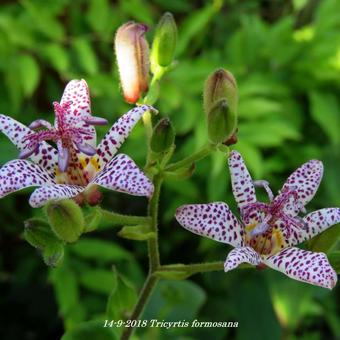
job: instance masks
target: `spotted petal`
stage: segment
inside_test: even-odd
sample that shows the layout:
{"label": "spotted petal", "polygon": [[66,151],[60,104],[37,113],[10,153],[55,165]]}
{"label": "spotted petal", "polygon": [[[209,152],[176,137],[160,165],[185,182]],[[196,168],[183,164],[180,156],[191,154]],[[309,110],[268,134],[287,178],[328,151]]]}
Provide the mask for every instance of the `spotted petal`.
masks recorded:
{"label": "spotted petal", "polygon": [[14,160],[5,164],[0,170],[0,198],[5,196],[11,193],[28,187],[37,186],[53,183],[52,177],[42,168],[38,165],[30,162],[26,160]]}
{"label": "spotted petal", "polygon": [[176,219],[184,228],[196,234],[238,247],[243,245],[243,231],[241,226],[236,218],[230,210],[227,204],[220,202],[215,202],[217,203],[184,205],[178,208],[176,212]]}
{"label": "spotted petal", "polygon": [[[6,135],[17,148],[21,151],[25,149],[26,143],[22,141],[27,134],[33,131],[27,127],[19,122],[7,116],[0,114],[0,131]],[[45,142],[41,142],[38,149],[34,151],[32,155],[30,155],[30,159],[34,162],[42,166],[46,171],[53,174],[57,166],[58,157],[57,156],[57,150],[47,143]]]}
{"label": "spotted petal", "polygon": [[227,272],[237,267],[242,263],[248,263],[255,266],[260,264],[261,262],[261,258],[260,256],[253,248],[249,247],[239,247],[241,248],[236,248],[231,251],[228,255],[224,265],[224,271]]}
{"label": "spotted petal", "polygon": [[128,136],[133,128],[146,111],[150,110],[154,110],[151,106],[145,105],[135,107],[135,108],[129,111],[121,117],[118,120],[111,128],[107,133],[97,148],[98,161],[101,167],[103,166],[111,160],[117,151]]}
{"label": "spotted petal", "polygon": [[84,187],[75,185],[57,184],[52,185],[46,185],[39,188],[34,191],[31,196],[29,202],[31,206],[35,208],[40,207],[47,203],[50,200],[60,200],[75,197],[84,190]]}
{"label": "spotted petal", "polygon": [[103,170],[99,172],[91,183],[96,184],[111,190],[122,192],[137,196],[145,196],[150,197],[153,192],[153,184],[138,167],[131,158],[123,154],[119,154],[108,163],[106,165]]}
{"label": "spotted petal", "polygon": [[[79,128],[82,128],[88,135],[83,137],[85,141],[93,147],[96,147],[96,132],[94,127],[86,123],[85,120],[91,118],[91,106],[89,89],[85,79],[80,80],[71,80],[65,88],[60,104],[62,105],[69,102],[71,103],[69,113],[66,117],[68,124],[72,125]],[[57,124],[57,120],[56,118],[55,124]]]}
{"label": "spotted petal", "polygon": [[[287,180],[283,186],[281,192],[291,189],[296,189],[298,197],[298,204],[294,204],[292,195],[290,200],[285,204],[284,211],[295,217],[301,209],[299,207],[303,207],[311,201],[315,194],[318,188],[322,178],[323,174],[323,165],[321,161],[315,160],[311,160],[305,163],[289,176]],[[278,195],[276,199],[280,199],[280,195]]]}
{"label": "spotted petal", "polygon": [[263,262],[270,267],[279,271],[296,280],[331,289],[334,287],[337,281],[337,275],[329,263],[325,253],[317,253],[293,247],[291,248],[286,248],[279,253],[263,260]]}
{"label": "spotted petal", "polygon": [[231,176],[232,189],[234,197],[237,203],[240,210],[250,203],[256,202],[256,197],[255,190],[252,179],[243,160],[241,155],[235,150],[231,152],[228,160],[229,168]]}

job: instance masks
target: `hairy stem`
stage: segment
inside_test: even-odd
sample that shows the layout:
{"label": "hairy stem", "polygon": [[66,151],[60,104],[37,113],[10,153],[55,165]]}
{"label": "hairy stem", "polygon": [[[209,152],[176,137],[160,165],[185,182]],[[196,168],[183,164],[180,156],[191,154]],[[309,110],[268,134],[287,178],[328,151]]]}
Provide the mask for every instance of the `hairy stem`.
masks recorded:
{"label": "hairy stem", "polygon": [[126,215],[113,212],[104,209],[100,209],[100,211],[104,220],[112,225],[142,225],[140,224],[146,225],[150,225],[151,223],[151,218],[148,216],[140,216]]}
{"label": "hairy stem", "polygon": [[149,263],[150,265],[149,269],[150,273],[152,273],[157,270],[160,264],[159,252],[158,245],[158,214],[159,198],[162,182],[162,178],[159,174],[154,177],[153,181],[154,185],[154,192],[152,197],[149,203],[148,209],[148,213],[151,219],[150,230],[155,233],[155,237],[148,240]]}
{"label": "hairy stem", "polygon": [[174,171],[181,168],[191,166],[192,164],[193,163],[202,159],[209,155],[213,150],[214,149],[213,145],[209,144],[193,154],[177,162],[171,164],[167,166],[165,170],[168,171]]}
{"label": "hairy stem", "polygon": [[[146,305],[156,284],[158,280],[159,279],[154,276],[149,274],[140,293],[137,304],[136,305],[131,315],[130,320],[138,320]],[[134,327],[128,327],[124,329],[124,330],[121,337],[121,340],[128,340],[132,334],[134,330]]]}

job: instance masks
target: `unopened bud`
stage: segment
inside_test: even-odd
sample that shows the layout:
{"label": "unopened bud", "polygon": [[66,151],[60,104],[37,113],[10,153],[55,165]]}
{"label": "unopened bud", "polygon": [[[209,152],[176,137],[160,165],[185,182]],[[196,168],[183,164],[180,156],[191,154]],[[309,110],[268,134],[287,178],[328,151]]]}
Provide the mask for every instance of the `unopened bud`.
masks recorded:
{"label": "unopened bud", "polygon": [[163,15],[158,24],[152,46],[151,56],[152,64],[153,65],[155,64],[164,67],[170,65],[174,57],[177,39],[177,27],[174,19],[171,13],[168,12]]}
{"label": "unopened bud", "polygon": [[166,152],[167,151],[173,146],[175,138],[175,133],[172,125],[169,119],[167,118],[163,118],[158,122],[154,128],[151,140],[150,146],[152,151],[158,153]]}
{"label": "unopened bud", "polygon": [[84,230],[84,219],[82,211],[80,207],[72,200],[63,200],[61,201],[52,201],[48,203],[45,207],[48,220],[52,229],[58,238],[66,242],[74,242],[77,240]]}
{"label": "unopened bud", "polygon": [[230,72],[223,69],[219,69],[210,75],[206,81],[204,89],[204,108],[207,118],[208,132],[209,138],[212,143],[221,143],[225,142],[235,133],[237,126],[237,115],[238,93],[236,81],[232,74]]}
{"label": "unopened bud", "polygon": [[36,218],[31,218],[24,222],[25,229],[24,230],[24,239],[34,247],[42,250],[55,244],[60,242],[54,234],[51,229],[48,223],[42,219]]}
{"label": "unopened bud", "polygon": [[64,256],[64,245],[60,242],[44,249],[42,253],[43,259],[46,265],[53,267],[56,267],[62,260]]}
{"label": "unopened bud", "polygon": [[207,115],[214,103],[224,98],[227,102],[230,110],[236,114],[237,111],[238,95],[237,83],[233,75],[228,71],[224,69],[218,69],[210,75],[207,79],[205,83],[204,92],[204,109]]}
{"label": "unopened bud", "polygon": [[151,231],[150,227],[146,225],[138,225],[136,226],[124,226],[118,233],[119,236],[123,238],[134,240],[142,241],[150,239],[155,237],[155,232]]}
{"label": "unopened bud", "polygon": [[215,144],[222,143],[228,139],[229,139],[236,129],[237,125],[237,119],[236,115],[230,109],[225,99],[221,99],[215,103],[215,105],[211,107],[207,115],[208,136],[210,141]]}
{"label": "unopened bud", "polygon": [[84,196],[86,202],[91,206],[95,206],[99,204],[102,201],[103,197],[102,193],[99,191],[97,186],[95,185],[93,185],[85,191]]}
{"label": "unopened bud", "polygon": [[147,25],[136,23],[131,21],[121,26],[117,31],[115,38],[115,49],[121,84],[125,100],[129,103],[136,103],[140,97],[142,92],[147,91],[148,87],[149,61],[149,47],[144,35],[147,30]]}

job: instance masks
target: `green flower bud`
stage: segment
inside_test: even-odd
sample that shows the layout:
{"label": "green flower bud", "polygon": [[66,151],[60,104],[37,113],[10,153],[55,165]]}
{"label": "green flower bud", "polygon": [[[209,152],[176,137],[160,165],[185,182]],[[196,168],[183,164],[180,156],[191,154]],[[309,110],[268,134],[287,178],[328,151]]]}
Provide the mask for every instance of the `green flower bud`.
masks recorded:
{"label": "green flower bud", "polygon": [[84,230],[84,223],[85,225],[83,214],[81,208],[72,200],[64,200],[60,201],[52,201],[46,204],[45,209],[48,220],[52,229],[58,238],[66,242],[74,242],[77,240]]}
{"label": "green flower bud", "polygon": [[204,89],[204,108],[207,119],[209,140],[214,143],[220,143],[224,142],[233,135],[237,127],[237,115],[238,93],[236,81],[234,77],[230,72],[220,68],[210,75],[206,81]]}
{"label": "green flower bud", "polygon": [[208,134],[209,139],[212,143],[216,144],[221,143],[228,139],[234,132],[237,127],[237,119],[236,115],[231,111],[226,99],[221,99],[214,104],[210,109],[207,116]]}
{"label": "green flower bud", "polygon": [[205,83],[204,92],[204,109],[207,114],[212,106],[218,101],[222,99],[226,99],[229,107],[233,112],[237,112],[238,97],[238,93],[237,84],[235,79],[233,75],[229,71],[222,69],[218,69],[210,75],[207,79]]}
{"label": "green flower bud", "polygon": [[136,103],[139,99],[142,92],[146,92],[148,88],[149,62],[149,50],[148,43],[144,35],[148,28],[146,25],[137,23],[130,21],[120,27],[117,31],[115,39],[115,49],[121,84],[125,100],[129,103]]}
{"label": "green flower bud", "polygon": [[25,229],[24,230],[24,239],[34,247],[42,250],[48,247],[60,242],[52,231],[49,225],[45,220],[37,218],[31,218],[24,222]]}
{"label": "green flower bud", "polygon": [[103,215],[100,209],[92,208],[90,212],[86,215],[85,216],[85,228],[84,232],[89,232],[93,231],[97,229],[102,219]]}
{"label": "green flower bud", "polygon": [[45,264],[52,267],[59,265],[63,258],[64,254],[64,248],[63,244],[59,241],[59,243],[55,243],[55,244],[44,249],[42,254]]}
{"label": "green flower bud", "polygon": [[136,226],[124,226],[118,233],[119,236],[123,238],[134,240],[142,241],[150,239],[155,237],[155,232],[152,232],[149,225],[140,225]]}
{"label": "green flower bud", "polygon": [[177,39],[177,27],[174,19],[171,13],[168,12],[163,15],[158,24],[152,46],[151,57],[152,67],[155,67],[152,65],[158,65],[164,67],[170,65],[174,57]]}
{"label": "green flower bud", "polygon": [[163,118],[158,122],[154,128],[153,133],[151,139],[150,146],[152,151],[158,153],[167,152],[174,144],[175,137],[175,133],[172,125],[169,119],[167,118]]}

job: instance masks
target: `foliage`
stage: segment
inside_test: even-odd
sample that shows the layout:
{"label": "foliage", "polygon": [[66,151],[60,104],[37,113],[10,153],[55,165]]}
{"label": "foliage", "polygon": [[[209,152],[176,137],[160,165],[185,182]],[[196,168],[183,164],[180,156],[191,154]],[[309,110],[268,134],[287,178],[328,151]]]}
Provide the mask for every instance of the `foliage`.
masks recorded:
{"label": "foliage", "polygon": [[[105,0],[52,1],[25,0],[1,4],[0,19],[0,111],[27,124],[40,116],[52,120],[52,100],[59,100],[61,90],[70,78],[86,78],[91,90],[94,114],[113,121],[129,108],[121,98],[116,66],[113,62],[112,39],[118,26],[131,19],[148,24],[151,29],[147,36],[151,42],[158,19],[166,10],[173,13],[178,26],[177,64],[162,80],[157,108],[163,117],[170,117],[177,135],[175,157],[181,159],[204,145],[207,139],[204,113],[202,107],[202,93],[205,77],[218,67],[225,67],[234,74],[239,86],[239,142],[235,148],[243,154],[255,178],[268,178],[273,187],[279,189],[287,175],[301,163],[314,157],[325,162],[326,173],[319,192],[309,209],[340,205],[339,181],[340,161],[339,147],[340,141],[339,83],[340,75],[340,3],[335,0],[313,1],[278,1],[265,5],[257,0],[242,2],[218,0],[198,2],[156,0],[152,1],[135,0],[112,2]],[[22,221],[30,216],[26,190],[1,200],[2,227],[0,240],[2,252],[1,261],[2,307],[6,326],[1,329],[4,339],[23,337],[48,338],[59,337],[67,331],[63,339],[93,338],[88,321],[98,326],[98,320],[123,317],[132,307],[143,281],[146,262],[144,244],[119,238],[115,229],[108,229],[109,224],[102,224],[90,237],[82,236],[78,242],[66,248],[62,267],[47,270],[32,248],[19,237],[23,229]],[[254,328],[259,339],[286,338],[335,338],[340,336],[339,321],[339,287],[329,292],[284,278],[279,272],[238,271],[226,274],[220,272],[194,276],[188,282],[162,281],[144,312],[144,318],[184,318],[214,321],[240,321],[239,329],[215,329],[137,330],[137,336],[168,338],[184,336],[195,339],[208,334],[217,339],[232,337],[239,339],[254,338]],[[217,153],[197,164],[193,176],[185,179],[174,178],[164,183],[160,221],[160,249],[165,263],[224,260],[227,253],[227,248],[207,240],[193,237],[176,225],[173,217],[177,206],[188,203],[226,200],[234,209],[224,154]],[[111,193],[104,198],[105,205],[119,212],[144,215],[145,200]],[[124,145],[124,152],[132,156],[140,166],[146,155],[143,126],[138,126]],[[0,165],[17,156],[17,150],[1,135]],[[324,237],[318,241],[329,244],[331,261],[339,268],[339,245]],[[115,338],[115,333],[100,329],[102,339]],[[36,305],[36,313],[31,310],[31,305]],[[37,217],[41,217],[41,211],[35,210]],[[47,276],[52,287],[46,285]]]}

